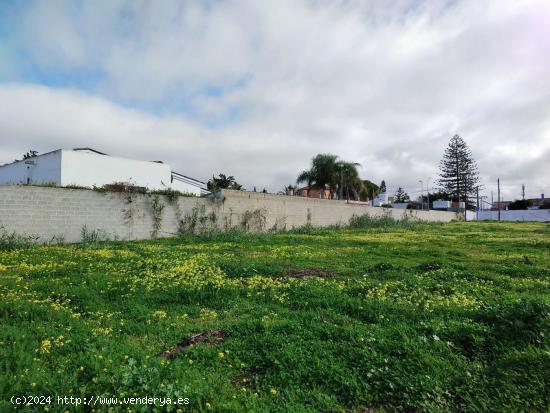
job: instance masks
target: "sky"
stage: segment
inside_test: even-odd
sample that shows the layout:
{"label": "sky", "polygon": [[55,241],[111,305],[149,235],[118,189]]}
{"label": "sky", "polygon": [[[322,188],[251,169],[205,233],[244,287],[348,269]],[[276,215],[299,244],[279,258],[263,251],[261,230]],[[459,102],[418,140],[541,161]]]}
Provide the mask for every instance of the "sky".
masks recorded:
{"label": "sky", "polygon": [[359,162],[361,177],[378,183],[384,179],[390,192],[401,186],[412,196],[419,195],[421,184],[436,187],[439,161],[450,138],[457,133],[467,142],[479,166],[483,194],[496,196],[496,180],[500,176],[503,199],[521,198],[521,184],[525,184],[527,197],[550,196],[550,1],[546,0],[407,0],[261,0],[145,1],[125,0],[67,1],[29,1],[0,0],[0,163],[9,162],[31,149],[44,152],[61,148],[90,147],[112,155],[147,160],[163,160],[178,172],[205,181],[218,172],[233,175],[247,188],[277,192],[294,183],[299,172],[309,166],[312,157],[318,153],[333,153],[348,161]]}

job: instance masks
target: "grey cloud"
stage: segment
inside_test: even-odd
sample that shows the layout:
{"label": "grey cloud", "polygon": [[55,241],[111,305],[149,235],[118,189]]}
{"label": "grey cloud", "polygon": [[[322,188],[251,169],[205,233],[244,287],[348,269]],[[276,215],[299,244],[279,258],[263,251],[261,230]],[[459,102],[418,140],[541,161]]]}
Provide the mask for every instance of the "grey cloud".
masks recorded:
{"label": "grey cloud", "polygon": [[[362,163],[362,176],[377,182],[385,178],[390,187],[418,188],[418,179],[436,178],[438,162],[450,136],[459,132],[472,147],[488,192],[500,174],[506,181],[505,196],[515,196],[517,187],[526,182],[535,194],[549,185],[550,171],[544,156],[550,149],[550,82],[550,3],[543,1],[470,1],[452,2],[362,1],[232,1],[217,3],[165,1],[161,3],[107,2],[75,9],[62,2],[50,3],[46,13],[60,23],[48,27],[35,9],[29,11],[25,47],[39,65],[57,66],[76,71],[84,63],[104,74],[97,90],[87,93],[18,84],[0,86],[1,107],[0,116],[7,138],[0,151],[4,159],[38,144],[45,150],[58,146],[97,145],[114,154],[165,159],[185,173],[203,178],[222,171],[236,175],[248,187],[266,187],[274,192],[294,180],[297,172],[305,167],[317,152],[332,152]],[[119,102],[137,102],[171,108],[164,115],[126,108]],[[211,128],[208,119],[223,119],[235,109],[240,114],[235,121]],[[208,97],[202,90],[213,85],[223,91]],[[181,99],[191,110],[177,111]],[[33,46],[32,38],[42,38]]]}

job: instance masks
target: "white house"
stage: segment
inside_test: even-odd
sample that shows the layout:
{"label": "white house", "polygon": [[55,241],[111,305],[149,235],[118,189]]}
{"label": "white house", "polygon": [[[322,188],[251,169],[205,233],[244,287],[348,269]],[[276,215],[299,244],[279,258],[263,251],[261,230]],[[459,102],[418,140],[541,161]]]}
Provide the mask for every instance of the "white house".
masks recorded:
{"label": "white house", "polygon": [[76,148],[74,149],[61,149],[0,166],[0,184],[53,184],[61,186],[74,185],[87,187],[100,186],[117,182],[128,182],[134,185],[154,190],[171,189],[186,193],[200,195],[207,192],[205,183],[178,173],[171,170],[169,165],[156,161],[144,161],[115,157],[87,148]]}
{"label": "white house", "polygon": [[373,202],[373,206],[377,206],[378,207],[386,205],[391,205],[393,201],[393,197],[389,196],[388,193],[384,192],[379,194],[374,198]]}

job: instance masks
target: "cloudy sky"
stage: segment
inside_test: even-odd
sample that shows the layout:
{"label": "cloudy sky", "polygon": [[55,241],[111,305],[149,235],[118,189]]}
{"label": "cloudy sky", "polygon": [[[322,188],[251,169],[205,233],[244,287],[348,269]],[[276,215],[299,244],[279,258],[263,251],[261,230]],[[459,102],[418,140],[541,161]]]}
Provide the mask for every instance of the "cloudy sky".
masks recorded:
{"label": "cloudy sky", "polygon": [[467,141],[476,157],[487,196],[496,188],[496,177],[501,176],[505,198],[519,197],[524,182],[528,197],[550,192],[550,0],[463,0],[459,1],[309,0],[98,1],[45,1],[25,2],[5,0],[0,2],[0,163],[9,162],[31,148],[43,152],[55,149],[88,146],[113,155],[169,162],[176,171],[204,180],[220,172],[233,175],[248,188],[276,192],[294,179],[316,153],[329,152],[362,164],[361,177],[378,182],[384,178],[392,191],[403,185],[412,196],[420,191],[418,180],[436,179],[439,161],[449,138],[457,132]]}

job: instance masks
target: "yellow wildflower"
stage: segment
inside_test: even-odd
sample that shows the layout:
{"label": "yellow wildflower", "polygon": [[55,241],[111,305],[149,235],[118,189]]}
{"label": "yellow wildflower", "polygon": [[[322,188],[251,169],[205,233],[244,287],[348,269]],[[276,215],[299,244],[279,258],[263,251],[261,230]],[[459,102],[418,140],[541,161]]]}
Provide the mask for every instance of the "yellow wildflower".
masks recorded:
{"label": "yellow wildflower", "polygon": [[51,348],[51,341],[48,339],[44,340],[41,343],[40,351],[43,353],[49,353],[49,352]]}

